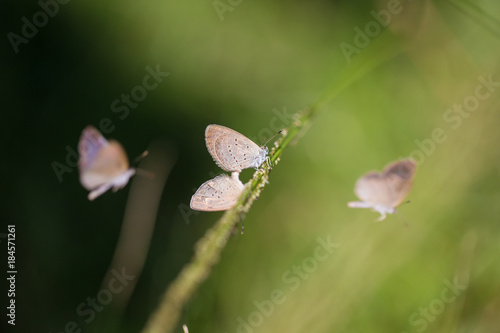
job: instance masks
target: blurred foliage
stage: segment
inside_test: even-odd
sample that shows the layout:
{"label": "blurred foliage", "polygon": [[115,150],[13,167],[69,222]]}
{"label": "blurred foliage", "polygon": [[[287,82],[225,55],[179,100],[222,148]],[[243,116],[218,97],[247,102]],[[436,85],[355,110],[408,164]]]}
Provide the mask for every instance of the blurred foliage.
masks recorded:
{"label": "blurred foliage", "polygon": [[[461,120],[447,121],[446,111],[474,96],[481,77],[500,81],[498,62],[500,51],[500,4],[495,1],[401,1],[402,10],[349,62],[342,52],[341,43],[355,44],[356,30],[375,20],[370,12],[389,9],[386,1],[241,1],[220,17],[211,1],[181,2],[86,1],[61,4],[57,13],[15,54],[7,36],[10,32],[21,34],[24,16],[31,20],[41,6],[36,2],[3,1],[2,93],[4,106],[0,146],[2,150],[2,225],[17,224],[17,331],[61,332],[73,320],[83,332],[138,332],[155,308],[163,291],[192,256],[194,244],[222,213],[195,213],[185,220],[182,208],[200,184],[220,172],[206,150],[202,133],[210,122],[228,126],[258,141],[291,120],[285,116],[313,104],[331,85],[346,86],[324,110],[296,146],[285,151],[266,188],[245,219],[245,235],[234,234],[214,271],[187,307],[183,319],[191,332],[237,332],[241,321],[262,319],[255,329],[240,328],[238,332],[449,332],[498,332],[500,304],[499,225],[500,204],[499,85],[471,113],[449,113]],[[89,203],[74,167],[59,180],[52,168],[53,161],[65,164],[67,145],[75,150],[81,131],[88,123],[96,126],[107,117],[116,128],[105,136],[119,140],[133,159],[152,142],[163,138],[175,146],[180,154],[165,186],[147,261],[128,304],[109,303],[88,322],[75,311],[80,304],[97,295],[116,248],[130,185],[114,194],[108,193]],[[346,202],[354,199],[353,186],[359,175],[417,151],[423,153],[408,204],[379,224],[375,212],[347,209]],[[143,83],[147,66],[171,73],[121,120],[111,104]],[[318,237],[342,244],[303,279],[294,291],[282,276],[314,255]],[[469,286],[441,310],[437,307],[447,280],[452,283],[455,278]],[[278,289],[286,300],[267,315],[256,307]],[[375,58],[390,55],[375,71],[358,70],[358,57]],[[436,305],[435,315],[421,323],[420,309]],[[447,136],[443,143],[431,142],[435,128],[441,128]],[[242,181],[249,180],[252,170],[242,172]],[[3,319],[2,327],[13,330]]]}

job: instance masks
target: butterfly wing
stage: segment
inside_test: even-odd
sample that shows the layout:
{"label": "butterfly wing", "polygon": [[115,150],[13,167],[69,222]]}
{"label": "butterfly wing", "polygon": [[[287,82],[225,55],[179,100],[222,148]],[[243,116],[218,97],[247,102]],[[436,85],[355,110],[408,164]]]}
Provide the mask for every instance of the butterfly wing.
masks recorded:
{"label": "butterfly wing", "polygon": [[399,205],[405,199],[409,192],[411,188],[413,183],[413,179],[415,174],[417,165],[413,160],[408,159],[392,163],[384,169],[384,177],[388,188],[392,194],[390,203],[391,207],[395,207]]}
{"label": "butterfly wing", "polygon": [[416,163],[408,159],[392,163],[385,168],[383,173],[373,172],[368,173],[358,180],[355,187],[355,193],[360,199],[372,206],[376,205],[391,208],[397,207],[404,199],[410,191],[414,174],[416,170]]}
{"label": "butterfly wing", "polygon": [[83,132],[79,142],[79,150],[80,158],[78,163],[81,183],[86,189],[91,190],[105,184],[110,183],[114,179],[127,171],[129,167],[128,158],[121,144],[115,141],[108,142],[94,127],[88,126]]}
{"label": "butterfly wing", "polygon": [[236,203],[240,194],[242,193],[244,186],[240,181],[223,174],[202,184],[193,196],[192,196],[190,204],[191,209],[199,211],[216,211],[227,210],[233,207]]}
{"label": "butterfly wing", "polygon": [[258,168],[265,160],[267,153],[267,149],[261,148],[251,140],[238,132],[224,126],[218,125],[210,125],[206,127],[205,136],[206,144],[209,152],[219,167],[226,171],[240,171],[247,168]]}
{"label": "butterfly wing", "polygon": [[80,171],[86,168],[95,160],[97,155],[102,148],[106,147],[109,143],[94,126],[87,126],[83,131],[79,140],[78,149],[79,155],[79,159],[78,166]]}
{"label": "butterfly wing", "polygon": [[355,189],[355,193],[358,197],[360,199],[371,207],[379,205],[380,206],[385,206],[389,207],[392,201],[393,195],[386,182],[383,175],[378,172],[369,172],[362,177],[356,182]]}

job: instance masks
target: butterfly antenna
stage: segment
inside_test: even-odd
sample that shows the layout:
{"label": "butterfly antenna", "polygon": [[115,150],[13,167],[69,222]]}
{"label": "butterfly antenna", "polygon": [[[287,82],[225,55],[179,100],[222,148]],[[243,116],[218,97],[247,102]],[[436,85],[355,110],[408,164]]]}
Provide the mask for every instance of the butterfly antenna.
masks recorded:
{"label": "butterfly antenna", "polygon": [[149,154],[148,150],[145,150],[145,151],[134,159],[132,164],[135,165]]}
{"label": "butterfly antenna", "polygon": [[[155,175],[151,172],[143,169],[137,168],[135,168],[136,172],[139,176],[145,177],[151,179],[153,179]],[[139,161],[140,161],[147,156],[148,156],[149,152],[150,151],[146,150],[144,152],[135,158],[132,164],[133,165],[137,165]]]}
{"label": "butterfly antenna", "polygon": [[278,134],[282,133],[284,129],[279,130],[275,135],[274,135],[263,144],[262,147],[268,145],[266,144],[278,135]]}
{"label": "butterfly antenna", "polygon": [[155,175],[154,173],[143,169],[138,168],[134,169],[136,170],[137,175],[148,178],[149,179],[154,179]]}

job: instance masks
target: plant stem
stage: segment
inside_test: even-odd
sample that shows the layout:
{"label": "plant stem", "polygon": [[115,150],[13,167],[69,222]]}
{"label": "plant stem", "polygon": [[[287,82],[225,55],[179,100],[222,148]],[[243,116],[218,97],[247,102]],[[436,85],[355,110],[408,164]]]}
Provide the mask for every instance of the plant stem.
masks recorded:
{"label": "plant stem", "polygon": [[212,267],[219,261],[220,255],[236,225],[249,210],[254,201],[258,198],[263,188],[268,182],[268,178],[273,166],[277,165],[280,157],[284,150],[292,141],[297,142],[309,127],[310,123],[321,110],[344,89],[363,76],[400,52],[392,36],[383,33],[377,39],[370,44],[371,51],[364,50],[337,78],[329,89],[309,108],[295,114],[293,124],[283,131],[282,135],[276,142],[270,153],[270,163],[265,165],[255,172],[252,179],[248,182],[237,204],[225,213],[221,218],[195,245],[195,252],[191,262],[186,265],[165,292],[157,308],[146,323],[143,333],[164,333],[171,332],[175,329],[185,304],[190,300],[200,285],[210,274]]}
{"label": "plant stem", "polygon": [[186,265],[164,294],[157,309],[149,319],[143,331],[145,333],[159,333],[172,332],[175,328],[185,304],[193,295],[200,285],[209,275],[213,266],[219,261],[220,255],[235,227],[257,198],[267,182],[269,173],[272,169],[272,165],[276,165],[283,150],[309,121],[310,111],[299,117],[293,125],[286,130],[284,135],[277,141],[277,146],[272,149],[270,155],[270,163],[254,173],[253,177],[246,186],[237,204],[225,213],[213,227],[209,229],[203,237],[196,243],[194,256],[190,263]]}

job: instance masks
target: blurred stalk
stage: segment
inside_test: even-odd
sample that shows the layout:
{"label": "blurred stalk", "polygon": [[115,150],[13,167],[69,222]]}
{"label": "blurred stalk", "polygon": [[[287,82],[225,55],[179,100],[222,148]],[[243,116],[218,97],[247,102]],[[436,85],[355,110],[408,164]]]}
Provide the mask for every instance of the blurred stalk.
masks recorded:
{"label": "blurred stalk", "polygon": [[500,38],[500,23],[498,19],[497,19],[481,8],[475,3],[465,0],[444,0],[448,3],[461,12],[465,15],[472,19],[475,23],[479,25],[494,35],[498,38]]}
{"label": "blurred stalk", "polygon": [[354,58],[341,74],[333,80],[331,85],[319,99],[307,109],[296,113],[292,125],[282,132],[282,136],[276,142],[270,153],[270,163],[255,172],[252,179],[248,182],[237,204],[223,215],[215,225],[196,243],[194,255],[190,263],[186,264],[177,277],[166,290],[157,308],[147,321],[142,333],[161,333],[172,332],[176,327],[183,308],[192,297],[202,282],[206,280],[210,274],[213,266],[219,261],[220,255],[237,223],[241,221],[268,182],[268,178],[273,166],[277,165],[280,157],[286,147],[292,143],[296,143],[309,127],[310,123],[339,93],[376,68],[401,52],[401,46],[395,37],[386,31],[384,31]]}

